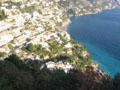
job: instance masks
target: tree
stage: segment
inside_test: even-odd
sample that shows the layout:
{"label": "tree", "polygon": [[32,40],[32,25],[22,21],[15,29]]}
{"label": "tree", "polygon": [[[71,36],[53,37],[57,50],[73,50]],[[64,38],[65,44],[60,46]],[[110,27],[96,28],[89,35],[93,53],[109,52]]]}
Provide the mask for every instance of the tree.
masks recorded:
{"label": "tree", "polygon": [[69,14],[75,15],[75,11],[72,9],[70,9],[66,12]]}
{"label": "tree", "polygon": [[113,81],[114,86],[114,90],[120,90],[120,73],[117,73],[114,78]]}
{"label": "tree", "polygon": [[[17,65],[20,65],[17,63],[16,65],[16,62],[12,61],[11,63],[11,57],[10,59],[8,58],[9,59],[2,62],[0,62],[0,79],[1,77],[0,84],[2,89],[0,89],[1,90],[34,90],[33,85],[33,79],[31,73],[30,74],[29,70],[24,69],[24,67],[23,65],[23,69],[21,69],[22,67],[19,69]],[[7,89],[8,87],[10,89]],[[4,89],[5,87],[6,89]]]}
{"label": "tree", "polygon": [[83,73],[84,72],[80,72],[78,75],[79,85],[79,89],[77,90],[112,90],[112,86],[111,88],[112,84],[113,83],[108,82],[111,80],[107,80],[109,79],[98,70],[94,70],[94,68],[89,66],[85,69],[87,70]]}
{"label": "tree", "polygon": [[27,50],[31,52],[36,51],[36,50],[33,44],[31,42],[29,45],[28,43]]}
{"label": "tree", "polygon": [[4,75],[0,77],[0,90],[13,90],[13,88],[12,87],[7,85],[8,81]]}
{"label": "tree", "polygon": [[0,21],[6,19],[7,17],[5,14],[4,10],[0,10]]}
{"label": "tree", "polygon": [[7,59],[6,57],[5,61],[7,61],[11,62],[19,68],[22,68],[24,66],[23,61],[15,54],[10,55]]}

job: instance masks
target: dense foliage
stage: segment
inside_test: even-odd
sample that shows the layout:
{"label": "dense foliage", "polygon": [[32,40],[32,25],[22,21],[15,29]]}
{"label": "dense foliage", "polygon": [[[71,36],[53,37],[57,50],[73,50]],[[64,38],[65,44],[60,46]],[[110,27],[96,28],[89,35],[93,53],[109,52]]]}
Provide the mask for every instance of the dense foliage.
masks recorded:
{"label": "dense foliage", "polygon": [[[88,66],[91,65],[91,60],[92,60],[89,55],[87,57],[83,57],[82,54],[83,51],[86,51],[86,47],[84,47],[77,43],[71,40],[71,43],[74,43],[74,46],[72,48],[72,54],[68,54],[67,52],[69,51],[65,48],[64,49],[64,45],[67,43],[64,39],[64,38],[61,37],[62,41],[64,41],[63,45],[59,45],[59,43],[54,40],[55,39],[47,41],[49,45],[50,46],[49,51],[44,48],[39,44],[40,45],[34,45],[31,43],[26,46],[27,47],[22,47],[22,51],[23,50],[29,53],[29,54],[33,54],[37,55],[42,59],[46,60],[46,59],[50,61],[55,61],[53,62],[61,61],[66,62],[75,63],[74,65],[74,69],[81,71],[85,71],[84,70],[87,64]],[[47,57],[49,58],[46,58]]]}
{"label": "dense foliage", "polygon": [[52,72],[45,68],[41,70],[40,69],[41,63],[38,63],[38,61],[31,61],[27,64],[26,64],[22,61],[15,55],[12,55],[8,58],[4,60],[6,61],[1,61],[0,64],[0,90],[58,90],[76,90],[76,84],[77,82],[76,73],[70,72],[72,73],[66,74],[65,75],[64,71],[58,70],[52,71]]}
{"label": "dense foliage", "polygon": [[72,70],[68,73],[63,73],[65,72],[61,70],[57,70],[51,71],[46,68],[40,69],[40,67],[42,64],[42,62],[36,61],[29,61],[29,62],[25,64],[25,61],[27,60],[20,60],[20,58],[15,55],[11,55],[3,61],[0,62],[0,90],[120,90],[120,76],[119,72],[112,80],[109,76],[106,75],[105,77],[105,75],[101,77],[100,76],[98,72],[94,72],[93,68],[88,66],[85,72],[78,72],[74,70]]}
{"label": "dense foliage", "polygon": [[7,14],[6,16],[4,10],[0,10],[0,21],[6,19],[7,18]]}
{"label": "dense foliage", "polygon": [[[30,43],[26,47],[22,47],[23,51],[36,56],[36,55],[40,57],[41,61],[33,60],[21,60],[18,56],[14,55],[14,54],[5,59],[6,60],[0,61],[0,90],[120,90],[120,74],[118,73],[113,79],[106,75],[100,75],[101,73],[95,72],[91,66],[91,59],[89,55],[85,57],[82,56],[83,51],[86,51],[86,48],[72,41],[70,43],[74,44],[71,48],[67,49],[63,47],[68,43],[63,36],[59,35],[58,35],[62,41],[63,42],[60,46],[59,42],[56,42],[54,37],[52,40],[47,41],[50,47],[48,51],[40,45],[34,45]],[[67,13],[67,14],[62,17],[63,21],[67,20],[69,15],[75,15],[77,10],[80,13],[84,13],[87,11],[91,11],[93,7],[88,7],[92,4],[88,4],[87,1],[90,1],[90,3],[93,3],[93,0],[84,0],[60,0],[58,7],[62,10]],[[50,70],[47,67],[41,68],[48,61],[52,61],[56,62],[60,61],[64,62],[68,62],[73,65],[74,69],[72,70],[68,73],[66,73],[62,70],[58,69]],[[10,5],[6,7],[9,9],[14,8],[13,6],[19,8],[22,13],[27,13],[32,14],[34,11],[38,10],[39,11],[38,12],[42,14],[42,12],[41,11],[44,8],[40,8],[46,6],[39,6],[41,7],[35,5],[29,6],[24,5],[26,6],[24,8],[20,8],[21,4],[21,3],[17,2],[7,1],[6,4]],[[0,20],[3,20],[7,18],[4,11],[0,11]],[[28,22],[29,26],[25,28],[29,30],[33,30],[35,29],[35,25],[30,26],[30,22]],[[97,4],[97,0],[94,0],[95,1],[94,6],[97,7],[102,8],[105,7]],[[55,22],[57,23],[56,25],[60,27],[64,23],[60,22]],[[48,25],[46,25],[45,29],[47,30],[51,30],[52,28]],[[15,43],[13,42],[12,42],[8,44],[8,48],[12,49],[12,43]],[[4,56],[6,54],[2,52],[0,56]],[[84,8],[80,9],[81,5],[84,5]],[[72,54],[68,54],[68,51],[72,51]],[[46,59],[45,58],[46,56],[50,57]],[[105,4],[106,3],[105,1],[109,1],[108,0],[104,0]],[[31,0],[26,0],[29,1],[33,1]],[[37,8],[42,9],[40,10]],[[50,1],[52,0],[47,0]],[[1,7],[1,2],[0,5]]]}
{"label": "dense foliage", "polygon": [[20,8],[21,3],[19,2],[14,2],[7,0],[9,1],[4,2],[7,4],[10,4],[6,7],[9,9],[13,8],[12,7],[12,6],[16,6],[16,7]]}
{"label": "dense foliage", "polygon": [[35,10],[35,6],[31,6],[21,9],[21,12],[23,13],[27,12],[25,13],[29,13],[32,14]]}

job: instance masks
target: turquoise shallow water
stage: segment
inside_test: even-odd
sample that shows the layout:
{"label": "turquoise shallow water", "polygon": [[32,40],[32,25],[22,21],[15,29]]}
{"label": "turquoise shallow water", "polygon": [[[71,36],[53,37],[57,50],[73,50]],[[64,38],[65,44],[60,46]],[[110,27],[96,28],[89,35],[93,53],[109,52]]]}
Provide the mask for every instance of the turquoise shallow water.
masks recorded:
{"label": "turquoise shallow water", "polygon": [[114,77],[115,73],[120,72],[120,9],[113,9],[111,10],[107,10],[97,14],[86,15],[78,17],[71,17],[71,21],[72,23],[68,26],[67,31],[70,35],[72,39],[79,42],[84,45],[87,46],[88,51],[89,51],[92,58],[93,58],[93,62],[95,62],[99,64],[99,68],[100,68],[105,72]]}

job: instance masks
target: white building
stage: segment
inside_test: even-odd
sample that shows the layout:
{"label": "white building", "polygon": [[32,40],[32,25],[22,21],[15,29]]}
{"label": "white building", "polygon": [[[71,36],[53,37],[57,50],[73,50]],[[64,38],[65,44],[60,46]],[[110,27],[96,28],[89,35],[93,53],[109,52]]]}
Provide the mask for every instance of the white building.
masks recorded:
{"label": "white building", "polygon": [[44,31],[45,29],[42,27],[38,27],[36,30],[40,32]]}
{"label": "white building", "polygon": [[83,51],[82,54],[83,57],[85,57],[89,54],[88,53],[87,51]]}
{"label": "white building", "polygon": [[8,43],[13,40],[13,36],[11,34],[8,34],[4,35],[0,35],[0,46],[4,45]]}
{"label": "white building", "polygon": [[51,61],[49,62],[47,62],[46,65],[48,69],[54,69],[55,67],[55,63]]}
{"label": "white building", "polygon": [[19,31],[23,28],[15,28],[17,29],[13,29],[12,32],[13,36],[16,37],[20,35],[21,35],[21,31]]}
{"label": "white building", "polygon": [[15,44],[17,45],[21,45],[27,42],[27,40],[26,42],[27,36],[25,35],[22,35],[18,36],[15,40]]}

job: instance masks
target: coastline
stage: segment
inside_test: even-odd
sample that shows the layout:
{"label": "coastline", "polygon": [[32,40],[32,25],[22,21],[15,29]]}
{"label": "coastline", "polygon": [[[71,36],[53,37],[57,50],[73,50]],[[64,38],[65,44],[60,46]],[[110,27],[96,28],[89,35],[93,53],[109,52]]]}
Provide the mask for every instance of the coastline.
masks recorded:
{"label": "coastline", "polygon": [[[61,11],[61,15],[60,14],[55,16],[60,18],[61,16],[62,14],[64,16],[65,14],[65,18],[63,20],[63,18],[59,20],[59,19],[56,20],[55,18],[55,21],[60,21],[60,22],[64,24],[60,24],[55,27],[56,23],[54,23],[54,20],[52,24],[51,22],[48,26],[46,26],[46,24],[43,25],[39,24],[39,26],[43,27],[42,26],[44,27],[42,28],[46,27],[48,28],[44,28],[47,30],[47,29],[50,30],[48,29],[52,30],[52,28],[49,28],[49,26],[52,26],[53,25],[54,28],[53,29],[55,29],[56,31],[56,29],[62,32],[63,31],[69,35],[70,36],[67,32],[67,29],[68,25],[72,24],[71,23],[70,16],[74,16],[72,15],[71,15],[68,13],[63,13],[61,9],[59,12]],[[117,6],[112,6],[114,7],[110,6],[112,7],[109,6],[107,7],[103,7],[104,9],[95,8],[94,11],[89,10],[82,13],[81,12],[76,13],[75,18],[76,16],[80,16],[94,14],[104,11],[102,10],[114,9],[112,8],[117,8]],[[34,12],[33,15],[34,13],[33,17],[34,15],[34,19],[39,16],[40,16],[42,15],[38,15],[38,13]],[[47,19],[44,20],[44,17],[42,23],[43,22],[47,22],[49,21],[52,22],[51,21]],[[93,67],[98,67],[98,64],[94,64]],[[47,12],[45,13],[44,12],[42,16],[45,17],[43,16],[46,15],[46,13],[49,13]],[[25,19],[28,20],[27,15],[25,15]],[[48,36],[49,36],[50,33],[45,34]],[[31,20],[32,24],[33,23],[35,22]],[[34,26],[32,25],[30,26],[34,28]],[[38,24],[35,23],[35,25],[38,25]],[[29,28],[27,29],[31,29],[33,28]],[[24,40],[22,41],[26,41],[28,40]],[[56,9],[59,10],[59,8]],[[25,27],[26,29],[26,24]],[[55,34],[54,31],[53,33]],[[75,11],[77,12],[77,10]],[[20,10],[19,12],[21,12]],[[20,21],[19,23],[21,23]],[[83,44],[82,46],[84,46]],[[43,4],[44,6],[44,3]],[[74,5],[73,6],[74,8]],[[14,7],[13,8],[14,10]],[[29,17],[29,14],[28,15]],[[24,19],[23,20],[24,22]],[[35,28],[36,30],[36,27]],[[35,39],[34,40],[35,42]]]}
{"label": "coastline", "polygon": [[[92,61],[94,60],[92,59],[91,67],[95,68],[94,69],[94,71],[101,73],[103,75],[107,74],[105,73],[107,72],[105,72],[99,68],[99,64]],[[65,25],[64,28],[64,29],[69,36],[71,35],[67,32],[67,28],[70,23],[71,25],[71,21],[69,21],[71,19],[67,20],[70,22],[66,22],[69,23]],[[87,52],[91,58],[89,51],[88,53],[88,49]],[[74,40],[70,37],[72,40],[76,42],[75,40]],[[85,46],[80,43],[79,44],[83,46]]]}
{"label": "coastline", "polygon": [[[108,72],[104,72],[101,68],[100,70],[99,65],[98,63],[94,63],[92,58],[92,65],[91,66],[96,70],[94,71],[98,71],[100,72],[104,75]],[[72,24],[71,23],[70,17],[67,21],[68,22],[63,23],[64,25],[64,29],[69,36],[71,35],[67,32],[67,30],[68,25]],[[117,9],[117,7],[113,8],[111,8],[105,9],[95,13],[86,14],[84,15],[96,14],[101,12],[105,10]],[[77,17],[84,16],[82,15],[76,15],[78,16],[74,16]],[[70,38],[72,39],[71,36]],[[89,53],[88,50],[87,52]],[[71,15],[71,17],[72,17],[72,16]],[[80,44],[80,43],[79,42],[79,44]],[[82,44],[82,46],[83,46],[83,45]]]}

